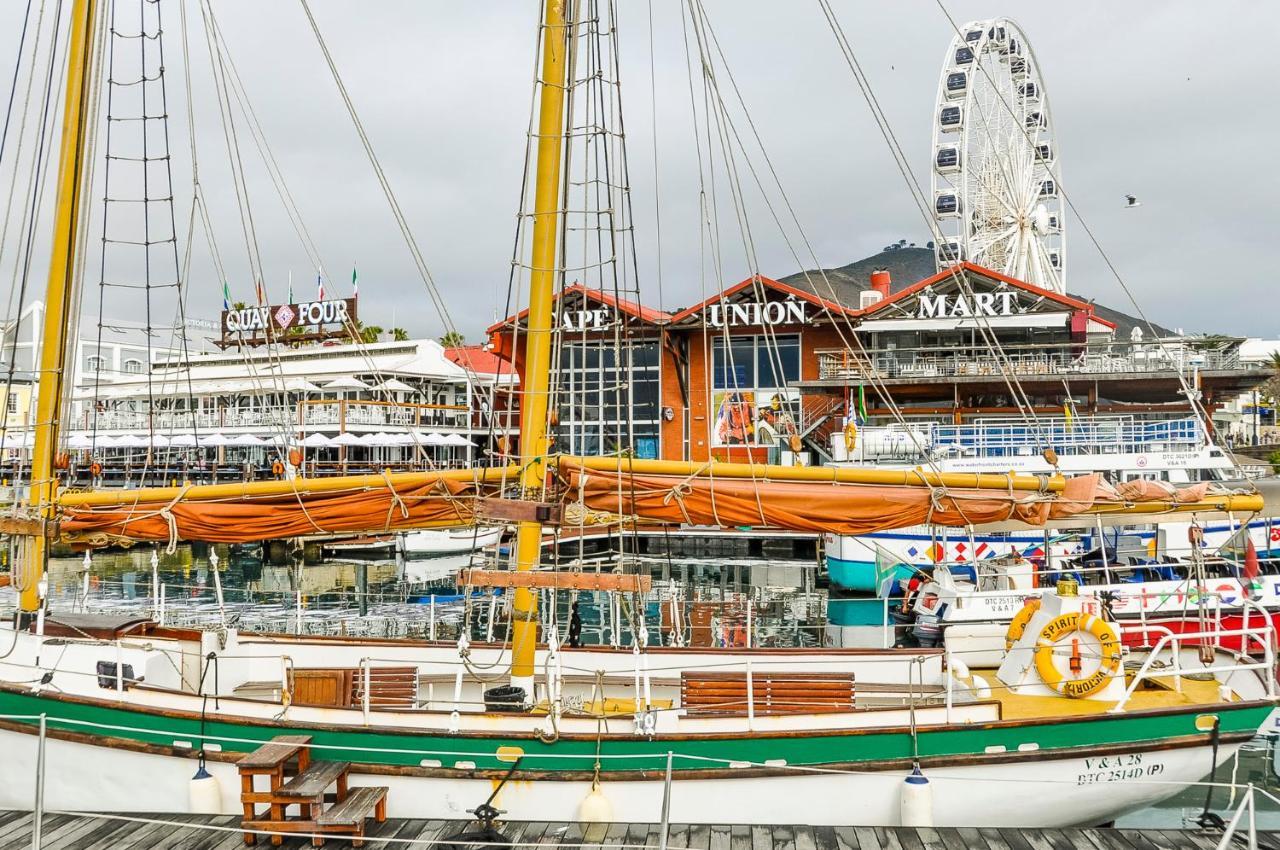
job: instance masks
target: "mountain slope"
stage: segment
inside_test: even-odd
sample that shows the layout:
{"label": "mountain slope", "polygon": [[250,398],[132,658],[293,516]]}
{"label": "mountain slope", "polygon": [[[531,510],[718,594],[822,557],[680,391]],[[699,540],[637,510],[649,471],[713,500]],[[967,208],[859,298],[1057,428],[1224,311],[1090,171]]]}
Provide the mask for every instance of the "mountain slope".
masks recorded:
{"label": "mountain slope", "polygon": [[[800,272],[778,279],[782,282],[826,298],[831,298],[833,289],[835,298],[839,303],[856,308],[859,303],[859,292],[870,288],[870,273],[877,268],[885,268],[891,275],[891,292],[895,293],[935,273],[936,269],[933,250],[917,247],[902,247],[892,250],[888,250],[837,268]],[[1152,332],[1141,319],[1114,308],[1095,303],[1094,310],[1097,317],[1117,324],[1116,339],[1127,341],[1134,327],[1141,327],[1145,337],[1150,338]],[[1153,325],[1155,333],[1162,336],[1172,336],[1175,332],[1159,325]],[[1092,301],[1087,297],[1073,293],[1068,294],[1082,301]]]}

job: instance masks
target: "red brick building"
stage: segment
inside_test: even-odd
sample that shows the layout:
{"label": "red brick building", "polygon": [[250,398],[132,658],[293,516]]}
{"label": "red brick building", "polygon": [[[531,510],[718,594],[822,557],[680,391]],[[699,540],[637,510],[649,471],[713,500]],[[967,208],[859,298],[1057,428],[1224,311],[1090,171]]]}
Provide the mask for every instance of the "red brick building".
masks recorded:
{"label": "red brick building", "polygon": [[[567,287],[557,301],[553,357],[552,426],[558,450],[591,455],[632,447],[638,456],[701,461],[709,458],[819,463],[826,459],[831,437],[852,416],[864,423],[886,423],[896,418],[882,396],[889,395],[907,419],[961,423],[977,416],[1016,413],[1028,403],[1039,413],[1060,415],[1067,404],[1082,413],[1138,412],[1185,416],[1188,409],[1178,376],[1192,363],[1207,401],[1226,396],[1251,378],[1224,351],[1198,352],[1189,338],[1157,343],[1135,331],[1117,340],[1116,325],[1098,316],[1092,303],[1033,286],[967,262],[895,291],[886,274],[873,274],[871,290],[811,284],[829,297],[761,276],[742,281],[693,306],[669,314],[578,285]],[[491,351],[514,362],[523,384],[524,312],[488,329]],[[1011,399],[1011,381],[1023,396]]]}

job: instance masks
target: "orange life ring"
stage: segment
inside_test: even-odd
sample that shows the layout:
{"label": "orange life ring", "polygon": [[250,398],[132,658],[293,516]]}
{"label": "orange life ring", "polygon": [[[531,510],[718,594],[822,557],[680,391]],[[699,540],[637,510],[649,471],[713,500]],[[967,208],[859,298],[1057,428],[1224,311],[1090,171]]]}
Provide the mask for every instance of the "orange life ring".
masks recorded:
{"label": "orange life ring", "polygon": [[278,460],[272,463],[272,472],[277,476],[283,475],[284,471],[284,464]]}
{"label": "orange life ring", "polygon": [[297,449],[289,449],[288,457],[290,464],[296,467],[301,466],[303,458],[301,452]]}
{"label": "orange life ring", "polygon": [[90,471],[93,476],[97,476],[101,475],[103,469],[101,463],[94,461],[90,466]]}
{"label": "orange life ring", "polygon": [[843,434],[846,451],[851,452],[855,451],[857,440],[857,426],[855,421],[851,419],[844,428]]}
{"label": "orange life ring", "polygon": [[[1036,669],[1045,685],[1060,694],[1073,698],[1084,698],[1102,690],[1121,670],[1121,643],[1116,631],[1109,623],[1095,616],[1079,612],[1072,612],[1055,618],[1045,625],[1038,638],[1034,658]],[[1101,656],[1099,666],[1093,674],[1069,680],[1058,670],[1053,660],[1055,643],[1076,632],[1089,633],[1098,641]]]}
{"label": "orange life ring", "polygon": [[1033,616],[1039,609],[1041,605],[1041,600],[1038,596],[1026,601],[1023,606],[1014,616],[1006,632],[1005,641],[1006,652],[1010,651],[1017,642],[1022,638],[1029,623]]}

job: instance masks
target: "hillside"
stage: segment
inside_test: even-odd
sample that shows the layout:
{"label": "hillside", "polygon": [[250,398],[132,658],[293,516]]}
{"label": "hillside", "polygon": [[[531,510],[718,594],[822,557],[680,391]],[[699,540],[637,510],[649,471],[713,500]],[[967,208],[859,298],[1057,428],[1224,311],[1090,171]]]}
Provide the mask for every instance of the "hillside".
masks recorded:
{"label": "hillside", "polygon": [[[855,307],[859,304],[859,292],[869,288],[870,273],[879,267],[889,270],[892,280],[891,291],[895,293],[935,273],[933,250],[919,247],[903,247],[885,251],[840,267],[816,271],[800,272],[781,278],[780,281],[827,298],[832,294],[827,288],[828,281],[840,303]],[[1127,340],[1133,328],[1141,325],[1145,336],[1150,337],[1150,332],[1140,319],[1122,311],[1095,302],[1094,307],[1097,317],[1117,324],[1116,339]],[[1158,335],[1174,335],[1173,331],[1159,325],[1152,325]],[[1082,301],[1092,301],[1088,297],[1073,293],[1068,294]],[[826,280],[821,277],[825,272]]]}

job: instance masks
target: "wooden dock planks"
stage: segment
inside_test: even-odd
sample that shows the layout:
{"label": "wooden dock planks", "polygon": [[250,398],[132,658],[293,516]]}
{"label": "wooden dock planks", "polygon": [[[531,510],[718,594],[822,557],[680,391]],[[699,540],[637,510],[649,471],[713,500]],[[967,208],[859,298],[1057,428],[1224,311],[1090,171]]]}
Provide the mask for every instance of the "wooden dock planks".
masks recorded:
{"label": "wooden dock planks", "polygon": [[[957,850],[1166,850],[1214,850],[1222,834],[1196,830],[1120,829],[904,828],[776,825],[671,824],[669,850]],[[165,815],[83,816],[47,814],[43,826],[43,850],[238,850],[243,847],[238,816]],[[658,824],[588,824],[523,822],[506,824],[504,831],[517,845],[551,846],[589,844],[600,847],[657,847],[660,833]],[[371,848],[406,846],[376,841],[379,837],[437,842],[465,828],[465,821],[391,819],[382,824],[371,824],[366,837]],[[0,810],[0,848],[27,848],[31,843],[32,813]],[[292,836],[285,839],[284,848],[310,847],[308,839]],[[1279,833],[1259,833],[1260,841],[1275,847],[1280,841]],[[202,828],[210,826],[223,827],[221,831]]]}

